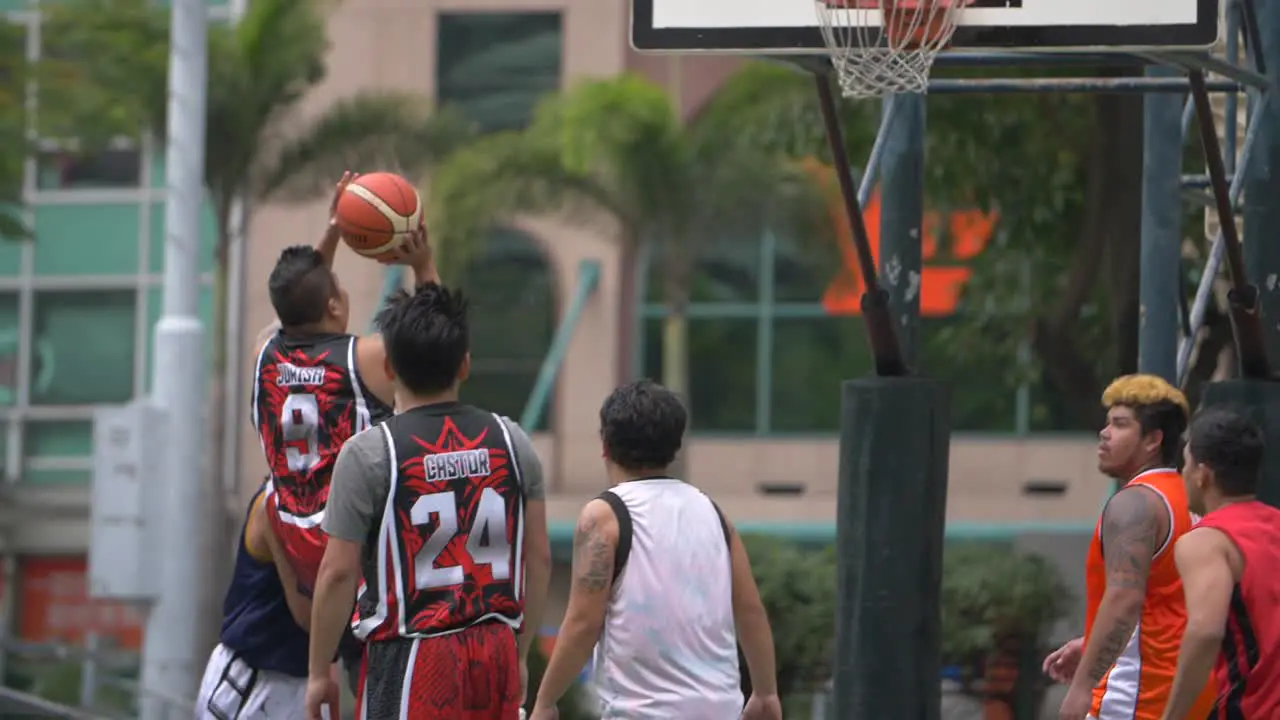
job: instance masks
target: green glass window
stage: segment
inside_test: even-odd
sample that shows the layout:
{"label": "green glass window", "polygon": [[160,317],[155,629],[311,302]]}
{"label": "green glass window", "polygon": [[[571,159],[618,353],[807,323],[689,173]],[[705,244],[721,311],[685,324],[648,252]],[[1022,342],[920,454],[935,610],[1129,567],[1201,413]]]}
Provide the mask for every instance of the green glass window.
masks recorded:
{"label": "green glass window", "polygon": [[135,203],[113,204],[86,204],[34,205],[35,224],[35,271],[40,275],[137,275],[139,268],[140,228],[140,207]]}
{"label": "green glass window", "polygon": [[48,150],[37,153],[37,189],[42,190],[70,190],[138,188],[141,180],[141,156],[138,148],[119,148],[92,154],[84,154],[60,150]]}
{"label": "green glass window", "polygon": [[[688,321],[689,360],[689,403],[692,427],[701,432],[749,432],[756,430],[757,365],[759,358],[757,351],[757,321],[753,318],[698,318]],[[644,352],[643,375],[658,381],[662,379],[663,323],[662,318],[650,318],[644,322]]]}
{"label": "green glass window", "polygon": [[54,421],[28,422],[25,426],[25,459],[22,480],[26,484],[43,485],[89,484],[90,476],[89,460],[92,454],[92,421]]}
{"label": "green glass window", "polygon": [[12,406],[16,400],[17,392],[17,368],[20,350],[19,323],[18,309],[19,305],[17,293],[0,294],[0,406]]}
{"label": "green glass window", "polygon": [[28,349],[32,359],[31,401],[33,405],[81,405],[128,402],[134,395],[135,334],[137,293],[131,290],[70,291],[37,291],[34,302],[35,316],[33,341]]}
{"label": "green glass window", "polygon": [[[548,351],[557,321],[554,277],[541,249],[533,238],[511,229],[498,229],[493,232],[483,255],[475,259],[460,277],[458,283],[470,300],[471,344],[472,362],[471,375],[462,390],[463,399],[468,403],[518,419],[532,392],[541,365]],[[554,406],[552,402],[538,427],[526,429],[539,431],[549,426]]]}
{"label": "green glass window", "polygon": [[441,13],[438,18],[436,87],[439,103],[459,106],[486,131],[517,129],[527,124],[539,99],[545,94],[560,88],[562,64],[562,29],[560,13],[541,12],[537,13]]}

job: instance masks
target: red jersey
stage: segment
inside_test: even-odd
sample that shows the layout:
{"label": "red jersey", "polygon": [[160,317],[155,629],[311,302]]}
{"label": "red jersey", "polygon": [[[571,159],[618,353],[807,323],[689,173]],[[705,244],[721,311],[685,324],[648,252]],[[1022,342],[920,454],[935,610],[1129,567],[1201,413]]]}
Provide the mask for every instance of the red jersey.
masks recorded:
{"label": "red jersey", "polygon": [[274,487],[273,506],[302,527],[316,527],[328,495],[329,476],[342,445],[357,432],[390,416],[391,409],[370,392],[361,381],[356,364],[356,336],[341,334],[294,336],[279,331],[263,345],[258,357],[252,407],[252,420],[259,435]]}
{"label": "red jersey", "polygon": [[1215,671],[1218,688],[1218,702],[1211,717],[1220,720],[1280,718],[1280,562],[1280,511],[1257,500],[1225,506],[1209,514],[1198,523],[1200,527],[1212,528],[1228,536],[1241,553],[1245,568],[1234,589],[1224,636]]}
{"label": "red jersey", "polygon": [[442,635],[494,620],[518,628],[523,620],[523,544],[525,500],[517,459],[507,426],[499,416],[454,402],[419,407],[396,415],[378,428],[386,437],[391,475],[381,523],[366,547],[364,585],[359,596],[354,626],[357,636],[370,642]]}

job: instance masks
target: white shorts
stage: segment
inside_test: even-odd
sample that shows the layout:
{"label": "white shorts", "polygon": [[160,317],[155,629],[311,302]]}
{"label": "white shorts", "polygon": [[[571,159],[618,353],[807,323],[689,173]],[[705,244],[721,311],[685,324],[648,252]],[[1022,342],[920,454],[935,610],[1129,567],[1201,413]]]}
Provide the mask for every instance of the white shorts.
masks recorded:
{"label": "white shorts", "polygon": [[203,677],[195,710],[195,720],[301,720],[305,718],[306,679],[289,676],[274,672],[255,670],[235,655],[233,651],[220,644],[212,652]]}

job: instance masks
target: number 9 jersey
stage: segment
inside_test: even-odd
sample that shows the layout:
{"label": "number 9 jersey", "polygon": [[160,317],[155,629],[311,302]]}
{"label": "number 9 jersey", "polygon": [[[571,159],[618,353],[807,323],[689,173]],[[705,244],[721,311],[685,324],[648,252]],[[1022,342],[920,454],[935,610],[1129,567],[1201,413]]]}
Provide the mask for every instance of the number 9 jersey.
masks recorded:
{"label": "number 9 jersey", "polygon": [[356,636],[374,642],[399,638],[421,638],[447,634],[482,623],[497,622],[519,629],[523,616],[523,579],[525,497],[519,463],[509,429],[499,416],[455,402],[415,408],[392,418],[375,431],[385,433],[390,472],[385,506],[376,510],[381,516],[366,545],[365,584],[357,603]]}
{"label": "number 9 jersey", "polygon": [[391,416],[391,408],[371,393],[361,380],[357,367],[357,337],[345,334],[289,335],[280,330],[263,345],[258,357],[252,403],[252,420],[261,442],[273,485],[268,514],[302,586],[312,588],[327,539],[320,527],[329,491],[330,474],[342,445],[358,432]]}

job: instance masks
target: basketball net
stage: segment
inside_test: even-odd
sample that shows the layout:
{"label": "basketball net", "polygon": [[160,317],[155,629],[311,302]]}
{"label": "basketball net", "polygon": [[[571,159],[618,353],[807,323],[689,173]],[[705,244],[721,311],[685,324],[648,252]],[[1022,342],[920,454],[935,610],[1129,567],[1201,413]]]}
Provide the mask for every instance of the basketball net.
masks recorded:
{"label": "basketball net", "polygon": [[818,20],[843,96],[850,98],[869,98],[904,93],[922,93],[926,91],[931,68],[939,52],[948,46],[956,28],[961,9],[970,0],[816,0]]}

